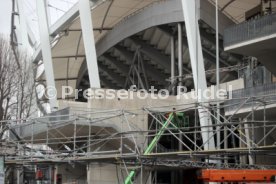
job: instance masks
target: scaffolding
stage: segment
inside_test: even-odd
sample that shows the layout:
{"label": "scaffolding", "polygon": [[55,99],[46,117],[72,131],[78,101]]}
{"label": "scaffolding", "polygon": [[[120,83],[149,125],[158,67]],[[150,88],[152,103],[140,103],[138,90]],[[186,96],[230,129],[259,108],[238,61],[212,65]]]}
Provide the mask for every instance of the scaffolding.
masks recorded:
{"label": "scaffolding", "polygon": [[[275,141],[276,121],[269,118],[268,113],[275,105],[274,95],[254,96],[228,100],[220,103],[221,113],[232,106],[236,107],[234,112],[223,115],[217,120],[215,105],[209,105],[193,103],[144,108],[132,110],[124,109],[105,110],[89,109],[66,109],[45,117],[23,120],[12,120],[0,122],[7,124],[9,129],[8,135],[2,145],[2,153],[5,157],[7,166],[24,165],[38,165],[48,163],[52,164],[61,163],[93,162],[112,163],[129,174],[135,170],[144,169],[153,172],[161,168],[170,168],[189,169],[193,168],[248,169],[275,169],[276,165],[261,161],[267,156],[271,158],[276,149]],[[205,143],[201,138],[202,128],[199,124],[197,109],[202,107],[212,118],[212,125],[208,126],[212,132],[215,139],[219,129],[221,138],[220,146],[216,149],[210,150],[204,150]],[[184,126],[179,126],[179,122],[172,120],[172,113],[185,113],[185,116],[189,116],[189,127],[184,119],[179,119]],[[132,120],[139,116],[147,116],[147,128],[143,129]],[[176,146],[172,147],[161,141],[162,137],[167,137]],[[239,99],[240,103],[231,103]],[[243,107],[251,109],[245,112]]]}

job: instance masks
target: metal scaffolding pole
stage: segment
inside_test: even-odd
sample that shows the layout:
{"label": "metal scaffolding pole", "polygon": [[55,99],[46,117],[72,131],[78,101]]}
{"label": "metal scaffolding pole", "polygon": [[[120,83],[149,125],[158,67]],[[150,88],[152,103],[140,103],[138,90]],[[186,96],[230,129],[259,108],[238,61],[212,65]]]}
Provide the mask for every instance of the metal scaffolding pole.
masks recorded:
{"label": "metal scaffolding pole", "polygon": [[[174,118],[174,113],[170,113],[168,118],[164,123],[160,129],[157,134],[145,150],[143,154],[146,155],[150,154],[153,150],[157,144],[161,137],[164,133],[167,128],[170,124],[171,122]],[[137,171],[136,170],[132,170],[125,179],[124,184],[133,184],[133,182],[132,182],[134,178],[137,173],[136,173]]]}
{"label": "metal scaffolding pole", "polygon": [[183,72],[183,44],[182,29],[182,24],[180,23],[178,23],[178,70],[179,82],[178,86],[183,86],[182,78]]}
{"label": "metal scaffolding pole", "polygon": [[[180,23],[178,23],[178,71],[179,81],[178,86],[183,86],[182,75],[183,77],[183,37],[182,32],[183,34],[182,24]],[[178,182],[183,183],[182,170],[180,170],[179,173],[180,178],[179,179],[180,181]],[[178,147],[179,151],[182,151],[183,149],[183,145],[180,141]],[[181,141],[183,139],[183,135],[181,134],[179,134],[178,137]],[[179,92],[178,89],[177,92]]]}
{"label": "metal scaffolding pole", "polygon": [[174,36],[171,36],[171,80],[172,90],[172,94],[175,95],[175,88],[174,84],[175,80],[175,41]]}
{"label": "metal scaffolding pole", "polygon": [[[218,15],[219,9],[218,4],[218,0],[216,0],[216,87],[217,95],[220,88],[220,63],[219,52],[220,54],[219,47],[219,24]],[[216,122],[218,126],[216,128],[217,137],[216,144],[218,150],[220,149],[221,145],[221,127],[218,125],[221,123],[220,120],[220,103],[221,102],[217,101],[216,108],[217,108],[216,110],[217,118]],[[226,130],[227,132],[226,126],[224,129],[224,133],[225,137],[227,135]],[[221,163],[221,161],[218,161],[218,163]],[[225,159],[225,163],[226,161],[228,159]]]}
{"label": "metal scaffolding pole", "polygon": [[[216,84],[217,92],[219,91],[220,87],[220,81],[219,64],[219,34],[218,17],[218,0],[216,0]],[[220,141],[221,143],[220,136],[220,126],[218,126],[216,127],[217,135],[217,149],[220,149]],[[220,124],[220,103],[221,102],[217,101],[217,119],[217,125]]]}

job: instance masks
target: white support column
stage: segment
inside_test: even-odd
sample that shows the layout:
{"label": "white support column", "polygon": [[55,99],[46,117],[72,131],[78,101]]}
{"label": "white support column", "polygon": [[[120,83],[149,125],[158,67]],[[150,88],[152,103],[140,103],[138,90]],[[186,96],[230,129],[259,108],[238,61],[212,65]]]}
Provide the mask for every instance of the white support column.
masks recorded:
{"label": "white support column", "polygon": [[[199,0],[181,0],[183,9],[185,23],[187,35],[189,50],[192,69],[194,83],[195,89],[197,92],[203,91],[207,89],[207,85],[205,73],[204,63],[201,43],[198,20],[199,18],[198,12],[199,12]],[[211,149],[215,149],[214,139],[212,129],[211,127],[201,128],[203,142],[208,142],[204,146],[205,150]],[[211,121],[210,114],[204,109],[199,107],[198,112],[199,112],[200,126],[206,126],[211,125]],[[197,101],[198,101],[199,105],[208,101],[203,97],[202,93],[199,93]],[[206,105],[208,104],[203,104]]]}
{"label": "white support column", "polygon": [[[36,1],[37,7],[37,11],[39,28],[40,40],[42,52],[43,60],[44,64],[46,81],[47,83],[47,87],[50,87],[56,89],[55,86],[52,57],[51,50],[50,40],[49,35],[49,29],[48,25],[46,9],[44,0],[38,0]],[[58,98],[54,97],[50,99],[49,99],[51,110],[53,110],[57,108],[57,99]],[[49,92],[49,93],[53,92],[52,90],[47,92]]]}
{"label": "white support column", "polygon": [[90,83],[90,87],[93,88],[100,88],[100,83],[98,67],[97,60],[94,37],[93,30],[93,25],[91,15],[91,11],[90,0],[79,0],[79,8],[81,25],[83,38],[84,46],[85,47],[86,59],[88,71]]}

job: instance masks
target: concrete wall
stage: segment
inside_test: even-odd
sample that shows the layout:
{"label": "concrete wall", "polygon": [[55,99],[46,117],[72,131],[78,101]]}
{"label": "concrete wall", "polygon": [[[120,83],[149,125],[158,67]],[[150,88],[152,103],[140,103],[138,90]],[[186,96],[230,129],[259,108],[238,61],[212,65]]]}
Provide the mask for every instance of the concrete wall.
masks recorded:
{"label": "concrete wall", "polygon": [[[117,177],[116,170],[116,165],[97,163],[91,163],[89,167],[88,173],[88,181],[87,179],[88,184],[119,184]],[[118,168],[118,173],[120,172]],[[119,180],[121,179],[120,177]]]}
{"label": "concrete wall", "polygon": [[[224,90],[229,92],[230,94],[230,99],[231,97],[231,91],[241,89],[245,88],[244,87],[244,81],[241,77],[240,79],[235,80],[220,84],[220,90]],[[195,96],[195,95],[191,93],[195,93],[195,91],[192,91],[180,96],[180,98],[178,99],[176,99],[178,105],[182,105],[186,107],[185,108],[194,106],[194,103],[197,103],[197,99],[193,97]],[[216,93],[216,86],[212,86],[207,88],[208,91],[207,96],[210,96],[209,101],[210,102],[215,101],[215,103],[218,99],[222,101],[225,100],[227,100],[227,96],[222,97],[220,98],[216,98],[216,95],[212,95]],[[215,98],[212,97],[214,96]]]}
{"label": "concrete wall", "polygon": [[[116,129],[119,131],[148,130],[148,114],[142,108],[157,108],[160,110],[169,110],[169,108],[167,107],[160,108],[160,107],[174,104],[177,105],[176,98],[171,96],[167,99],[163,99],[165,100],[151,98],[150,96],[144,99],[140,99],[137,97],[137,93],[133,93],[133,99],[131,95],[130,99],[126,99],[115,97],[117,98],[111,99],[104,98],[98,99],[92,99],[88,101],[88,108],[91,109],[103,110],[112,109],[124,110],[127,113],[122,122],[122,117],[118,118],[113,118],[112,121],[113,125],[117,127]],[[135,136],[137,143],[138,147],[143,151],[145,146],[146,141],[144,136],[140,134],[136,134]],[[103,123],[105,122],[100,122]]]}
{"label": "concrete wall", "polygon": [[57,172],[55,173],[63,175],[62,176],[62,183],[65,184],[70,184],[74,183],[79,184],[86,184],[87,178],[86,166],[85,163],[83,165],[79,164],[75,164],[73,165],[66,163],[67,164],[58,165],[56,166]]}
{"label": "concrete wall", "polygon": [[[91,163],[89,166],[88,174],[88,178],[87,180],[88,184],[120,184],[124,183],[124,179],[126,178],[127,174],[125,168],[122,166],[116,166],[112,164],[100,163]],[[151,184],[151,179],[147,179],[150,177],[150,173],[147,171],[143,171],[143,173],[142,178],[140,173],[138,174],[134,183],[134,184],[139,183],[147,184]],[[130,171],[131,170],[127,171],[130,172]]]}

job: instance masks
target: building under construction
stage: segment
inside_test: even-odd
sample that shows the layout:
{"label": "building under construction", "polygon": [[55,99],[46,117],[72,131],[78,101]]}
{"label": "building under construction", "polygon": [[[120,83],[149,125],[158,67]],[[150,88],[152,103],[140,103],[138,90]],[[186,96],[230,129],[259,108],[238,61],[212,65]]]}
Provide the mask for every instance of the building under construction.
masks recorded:
{"label": "building under construction", "polygon": [[[248,183],[253,182],[272,183],[276,181],[276,112],[276,51],[276,1],[270,0],[80,0],[74,4],[53,24],[49,24],[49,14],[47,0],[35,0],[36,5],[40,40],[36,41],[24,13],[24,3],[18,0],[13,12],[20,20],[20,34],[22,45],[30,45],[34,51],[33,60],[37,74],[36,84],[44,87],[44,94],[38,97],[38,109],[44,115],[35,118],[4,121],[9,127],[7,137],[1,141],[1,153],[5,160],[5,183],[95,184],[183,184],[215,182],[220,183]],[[157,90],[152,92],[152,87]]]}

